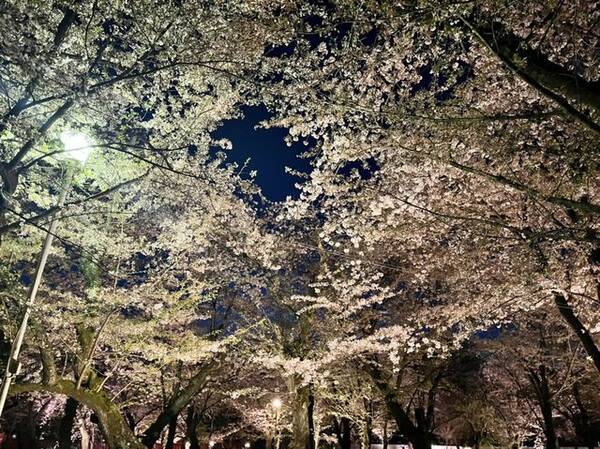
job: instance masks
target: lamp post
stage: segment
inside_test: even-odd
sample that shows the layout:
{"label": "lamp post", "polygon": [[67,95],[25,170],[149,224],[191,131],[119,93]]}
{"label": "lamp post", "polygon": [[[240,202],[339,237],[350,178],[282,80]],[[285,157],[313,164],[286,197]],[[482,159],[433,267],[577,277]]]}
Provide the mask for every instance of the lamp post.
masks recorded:
{"label": "lamp post", "polygon": [[280,398],[276,397],[271,401],[271,405],[275,413],[275,420],[276,440],[275,449],[280,449],[280,434],[281,436],[279,423],[280,411],[283,404]]}
{"label": "lamp post", "polygon": [[[29,318],[31,314],[38,290],[40,286],[44,270],[58,223],[59,212],[64,204],[71,182],[71,177],[67,166],[65,177],[65,181],[60,193],[58,201],[43,243],[42,250],[38,257],[34,279],[28,291],[28,297],[18,331],[12,344],[0,392],[0,418],[2,414],[11,384],[19,372],[20,368],[19,356],[27,327]],[[89,156],[91,149],[89,141],[86,136],[80,133],[65,132],[60,136],[65,150],[64,154],[69,158],[78,161],[82,166]]]}

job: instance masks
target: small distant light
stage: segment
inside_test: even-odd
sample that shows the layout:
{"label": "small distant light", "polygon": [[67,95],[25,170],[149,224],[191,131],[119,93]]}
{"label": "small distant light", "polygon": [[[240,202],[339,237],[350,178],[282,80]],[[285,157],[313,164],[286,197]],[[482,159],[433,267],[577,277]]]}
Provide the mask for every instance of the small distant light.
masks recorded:
{"label": "small distant light", "polygon": [[89,139],[85,134],[71,131],[66,131],[61,134],[60,139],[63,144],[65,151],[65,156],[78,161],[82,164],[86,162],[91,152],[91,143]]}
{"label": "small distant light", "polygon": [[283,404],[281,399],[279,398],[274,398],[272,401],[272,407],[277,410],[280,409],[281,409],[282,405]]}
{"label": "small distant light", "polygon": [[245,448],[250,448],[251,446],[250,442],[246,442],[244,445]]}

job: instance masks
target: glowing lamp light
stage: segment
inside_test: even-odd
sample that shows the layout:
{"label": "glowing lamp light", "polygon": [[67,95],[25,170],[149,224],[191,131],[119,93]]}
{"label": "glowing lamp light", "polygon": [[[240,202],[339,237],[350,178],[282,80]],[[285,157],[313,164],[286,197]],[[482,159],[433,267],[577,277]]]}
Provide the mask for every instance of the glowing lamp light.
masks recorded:
{"label": "glowing lamp light", "polygon": [[281,409],[282,405],[282,400],[279,398],[274,398],[271,403],[273,408],[274,409],[276,410]]}
{"label": "glowing lamp light", "polygon": [[91,152],[91,143],[88,137],[82,133],[66,131],[61,134],[60,139],[64,147],[66,157],[79,161],[83,165],[88,158]]}
{"label": "glowing lamp light", "polygon": [[246,442],[244,445],[244,447],[248,449],[248,448],[252,447],[251,446],[250,442]]}

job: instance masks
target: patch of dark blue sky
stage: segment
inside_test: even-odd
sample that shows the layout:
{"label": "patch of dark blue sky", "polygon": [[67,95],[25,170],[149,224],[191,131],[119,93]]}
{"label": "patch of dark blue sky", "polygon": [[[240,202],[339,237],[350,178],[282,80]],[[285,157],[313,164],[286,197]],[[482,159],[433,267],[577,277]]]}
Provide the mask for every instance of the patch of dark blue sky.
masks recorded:
{"label": "patch of dark blue sky", "polygon": [[[222,125],[212,133],[213,139],[229,139],[232,143],[234,149],[225,151],[227,163],[237,163],[241,168],[249,158],[249,162],[242,173],[242,177],[248,178],[251,171],[257,170],[256,183],[261,189],[265,197],[271,201],[282,201],[288,196],[297,197],[299,192],[295,185],[302,179],[286,172],[285,167],[289,167],[300,172],[309,173],[311,169],[309,159],[298,157],[310,148],[301,142],[296,142],[289,148],[284,140],[288,133],[286,128],[274,128],[264,129],[255,127],[261,122],[270,118],[272,114],[263,106],[242,106],[243,118],[224,121]],[[213,155],[221,149],[212,148]]]}

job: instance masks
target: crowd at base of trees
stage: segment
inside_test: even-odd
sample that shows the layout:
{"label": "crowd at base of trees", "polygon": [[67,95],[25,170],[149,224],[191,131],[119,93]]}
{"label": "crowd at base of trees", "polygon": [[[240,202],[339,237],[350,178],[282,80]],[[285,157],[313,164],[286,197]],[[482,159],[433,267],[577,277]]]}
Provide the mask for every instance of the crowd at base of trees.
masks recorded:
{"label": "crowd at base of trees", "polygon": [[[19,359],[21,367],[0,420],[0,430],[24,447],[65,449],[103,444],[110,449],[172,448],[182,438],[192,448],[233,447],[246,441],[266,449],[367,448],[372,441],[403,441],[418,449],[441,443],[479,448],[574,445],[592,448],[600,441],[600,64],[598,60],[600,6],[593,0],[356,1],[222,0],[55,1],[11,0],[0,4],[0,349],[1,371],[13,372],[6,364],[21,319],[41,242],[50,231],[55,237]],[[310,173],[298,173],[297,195],[272,203],[262,193],[254,172],[227,161],[232,142],[211,135],[226,119],[242,116],[242,105],[262,105],[271,117],[260,126],[286,128],[288,144],[304,142]],[[61,134],[83,133],[91,154],[84,166],[68,160]]]}

